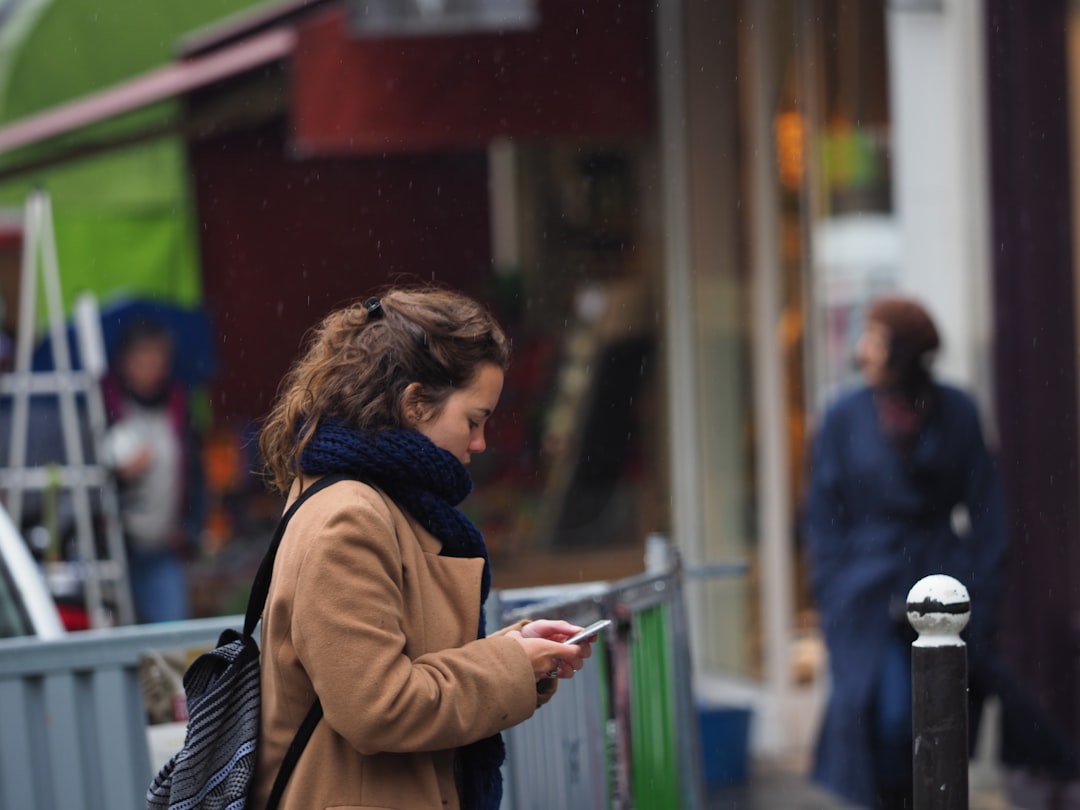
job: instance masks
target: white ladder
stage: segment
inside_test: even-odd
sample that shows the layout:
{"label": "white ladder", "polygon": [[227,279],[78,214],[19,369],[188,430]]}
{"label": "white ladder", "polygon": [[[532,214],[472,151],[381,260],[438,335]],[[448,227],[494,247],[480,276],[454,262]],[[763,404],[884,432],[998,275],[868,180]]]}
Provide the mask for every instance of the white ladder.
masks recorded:
{"label": "white ladder", "polygon": [[[13,373],[0,374],[0,394],[13,397],[8,466],[0,469],[0,484],[13,524],[21,526],[24,492],[56,487],[71,494],[76,536],[76,569],[82,581],[91,627],[134,623],[134,614],[115,483],[110,473],[100,462],[107,424],[100,384],[107,365],[96,298],[88,294],[80,296],[75,307],[76,334],[82,370],[74,370],[68,345],[50,200],[45,191],[37,190],[30,193],[25,208],[18,330]],[[65,457],[63,463],[38,466],[27,466],[27,440],[30,427],[30,401],[33,394],[57,395]],[[38,314],[37,285],[40,260],[54,371],[33,372],[31,366]],[[96,538],[91,493],[99,494],[104,546],[101,550]],[[80,394],[85,405],[91,459],[86,459],[78,408]]]}

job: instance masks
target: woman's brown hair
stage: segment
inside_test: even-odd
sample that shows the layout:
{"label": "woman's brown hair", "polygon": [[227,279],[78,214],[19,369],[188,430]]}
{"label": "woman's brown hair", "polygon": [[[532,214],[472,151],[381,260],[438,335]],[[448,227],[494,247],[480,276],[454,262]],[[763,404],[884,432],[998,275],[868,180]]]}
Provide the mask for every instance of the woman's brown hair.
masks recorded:
{"label": "woman's brown hair", "polygon": [[509,361],[509,343],[501,328],[487,310],[466,295],[439,288],[399,288],[386,291],[379,297],[356,302],[330,313],[309,335],[305,352],[296,360],[281,382],[276,400],[260,431],[259,446],[269,483],[284,494],[298,473],[301,452],[320,422],[331,417],[366,433],[403,428],[402,397],[410,383],[420,383],[416,400],[436,413],[454,390],[470,385],[482,364],[492,364],[505,371]]}
{"label": "woman's brown hair", "polygon": [[887,364],[898,386],[914,394],[926,386],[929,380],[928,360],[940,346],[940,336],[936,326],[928,311],[915,299],[899,294],[890,294],[876,299],[868,306],[865,317],[868,322],[872,321],[880,323],[888,329],[890,337]]}

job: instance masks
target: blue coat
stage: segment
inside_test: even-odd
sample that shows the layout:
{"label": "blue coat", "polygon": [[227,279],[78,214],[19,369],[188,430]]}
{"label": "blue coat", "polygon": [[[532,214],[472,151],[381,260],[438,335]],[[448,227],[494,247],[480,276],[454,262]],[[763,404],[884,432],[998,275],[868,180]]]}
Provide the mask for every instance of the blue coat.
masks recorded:
{"label": "blue coat", "polygon": [[[812,587],[829,656],[831,687],[817,748],[813,774],[816,780],[840,795],[865,806],[873,806],[876,792],[870,706],[884,646],[894,630],[889,604],[904,606],[909,589],[926,574],[945,573],[965,584],[972,599],[971,620],[965,633],[972,651],[990,649],[1001,585],[1005,535],[1002,494],[995,466],[984,442],[974,401],[961,390],[937,384],[936,401],[909,460],[905,460],[880,430],[872,391],[864,387],[844,396],[826,412],[813,444],[805,526]],[[970,530],[958,534],[954,517],[962,512],[965,506]]]}

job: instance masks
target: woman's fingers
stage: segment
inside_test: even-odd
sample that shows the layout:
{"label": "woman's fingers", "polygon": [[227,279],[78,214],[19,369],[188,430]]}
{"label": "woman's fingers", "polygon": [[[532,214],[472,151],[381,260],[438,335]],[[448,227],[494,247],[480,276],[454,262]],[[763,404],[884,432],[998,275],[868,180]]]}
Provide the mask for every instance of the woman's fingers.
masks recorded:
{"label": "woman's fingers", "polygon": [[583,643],[569,645],[562,645],[563,649],[574,652],[558,657],[559,666],[555,667],[558,673],[558,677],[565,678],[570,678],[584,667],[585,659],[591,655],[591,650],[590,645]]}
{"label": "woman's fingers", "polygon": [[550,620],[543,619],[532,621],[525,625],[521,631],[523,636],[527,638],[545,638],[558,641],[568,638],[581,629],[577,625],[561,620]]}
{"label": "woman's fingers", "polygon": [[542,678],[569,678],[584,665],[584,655],[581,644],[569,645],[543,638],[527,638],[515,631],[507,634],[522,646],[530,660],[534,674],[538,680]]}
{"label": "woman's fingers", "polygon": [[[583,629],[579,626],[562,620],[535,620],[527,624],[522,628],[521,633],[524,638],[541,638],[561,642]],[[575,659],[574,670],[580,670],[583,665],[583,660],[591,656],[592,652],[592,643],[597,639],[596,635],[572,645],[564,645],[569,649],[573,648],[577,652],[562,657]]]}

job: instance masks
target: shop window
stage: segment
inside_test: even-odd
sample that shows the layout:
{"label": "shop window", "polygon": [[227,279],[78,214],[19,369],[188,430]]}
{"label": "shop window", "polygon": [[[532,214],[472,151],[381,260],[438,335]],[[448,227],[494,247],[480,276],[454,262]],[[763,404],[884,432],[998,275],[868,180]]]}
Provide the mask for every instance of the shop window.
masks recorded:
{"label": "shop window", "polygon": [[473,463],[478,488],[466,505],[483,529],[503,587],[617,578],[642,571],[645,534],[663,528],[655,504],[665,501],[656,455],[656,366],[658,315],[653,294],[659,267],[645,255],[657,237],[643,233],[640,148],[632,145],[551,144],[515,147],[518,260],[512,267],[495,268],[494,295],[514,341],[514,357],[485,456]]}

